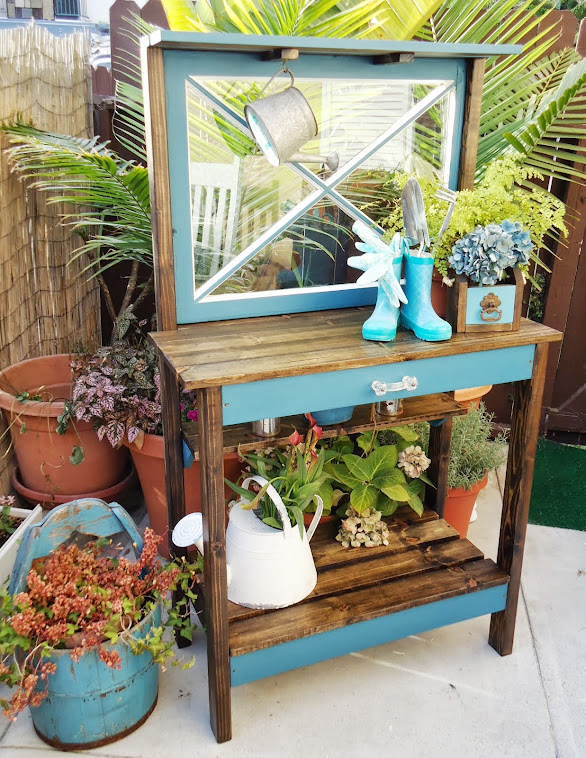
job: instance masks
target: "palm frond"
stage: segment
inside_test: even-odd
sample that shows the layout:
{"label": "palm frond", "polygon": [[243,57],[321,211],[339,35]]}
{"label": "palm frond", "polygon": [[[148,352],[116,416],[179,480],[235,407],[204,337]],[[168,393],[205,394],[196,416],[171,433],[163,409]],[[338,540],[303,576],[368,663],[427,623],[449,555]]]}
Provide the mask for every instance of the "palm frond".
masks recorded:
{"label": "palm frond", "polygon": [[102,273],[104,256],[110,260],[136,260],[152,266],[150,203],[147,169],[131,161],[124,161],[97,138],[81,139],[41,131],[24,122],[18,120],[0,127],[13,145],[8,151],[9,159],[16,171],[36,189],[49,195],[48,202],[63,204],[62,219],[83,237],[84,243],[75,253],[96,253],[89,264],[97,274]]}
{"label": "palm frond", "polygon": [[504,137],[517,152],[523,165],[554,178],[578,181],[582,183],[586,180],[586,172],[581,168],[577,168],[575,164],[586,165],[586,148],[579,142],[584,133],[584,114],[586,110],[586,58],[570,67],[554,90],[543,97],[534,117],[521,129],[505,132]]}

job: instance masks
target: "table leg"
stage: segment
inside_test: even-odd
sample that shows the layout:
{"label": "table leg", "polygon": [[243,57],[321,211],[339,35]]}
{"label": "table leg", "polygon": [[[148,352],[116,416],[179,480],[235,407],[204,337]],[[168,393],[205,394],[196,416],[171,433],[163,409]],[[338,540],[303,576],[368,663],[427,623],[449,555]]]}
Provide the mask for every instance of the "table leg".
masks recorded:
{"label": "table leg", "polygon": [[503,611],[492,614],[489,635],[489,644],[501,655],[509,655],[512,650],[529,507],[545,377],[548,344],[537,344],[535,349],[532,379],[518,382],[514,385],[513,411],[506,479],[505,483],[497,564],[510,576],[506,606]]}
{"label": "table leg", "polygon": [[427,475],[436,486],[436,490],[427,485],[425,495],[425,504],[437,512],[441,519],[443,516],[448,487],[448,467],[450,455],[450,446],[453,421],[453,417],[445,418],[443,423],[437,426],[430,426],[430,431],[428,455],[431,461]]}
{"label": "table leg", "polygon": [[[170,535],[173,528],[185,513],[185,500],[183,470],[182,439],[180,408],[180,390],[178,381],[174,371],[170,368],[164,359],[159,360],[161,380],[162,414],[165,458],[165,481],[169,530],[169,546],[171,557],[187,556],[187,550],[173,545]],[[177,633],[175,638],[178,648],[188,647],[192,642]],[[173,595],[173,603],[176,607],[185,597],[181,590],[177,590]]]}
{"label": "table leg", "polygon": [[200,445],[200,467],[204,539],[204,555],[205,613],[207,625],[207,646],[210,714],[211,726],[219,743],[231,740],[231,707],[229,641],[227,610],[227,582],[225,536],[225,501],[223,475],[223,440],[221,387],[198,390],[198,430]]}

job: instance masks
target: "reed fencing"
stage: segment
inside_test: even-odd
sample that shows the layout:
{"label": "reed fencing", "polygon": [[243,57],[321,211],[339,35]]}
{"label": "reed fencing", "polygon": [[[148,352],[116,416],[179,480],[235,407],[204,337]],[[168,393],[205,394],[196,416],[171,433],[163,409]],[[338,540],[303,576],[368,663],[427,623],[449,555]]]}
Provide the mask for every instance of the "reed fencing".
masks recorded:
{"label": "reed fencing", "polygon": [[[80,260],[72,262],[73,252],[80,244],[80,239],[61,223],[59,207],[47,203],[47,197],[29,188],[11,172],[6,152],[8,143],[4,135],[0,136],[0,370],[22,359],[71,351],[78,346],[95,347],[100,339],[99,292],[96,282],[89,282],[82,272],[84,265]],[[89,136],[91,132],[91,73],[89,65],[89,40],[82,34],[73,34],[58,38],[33,23],[25,27],[0,31],[0,122],[18,115],[42,129],[77,136]],[[11,468],[10,455],[0,459],[0,493],[7,492]]]}

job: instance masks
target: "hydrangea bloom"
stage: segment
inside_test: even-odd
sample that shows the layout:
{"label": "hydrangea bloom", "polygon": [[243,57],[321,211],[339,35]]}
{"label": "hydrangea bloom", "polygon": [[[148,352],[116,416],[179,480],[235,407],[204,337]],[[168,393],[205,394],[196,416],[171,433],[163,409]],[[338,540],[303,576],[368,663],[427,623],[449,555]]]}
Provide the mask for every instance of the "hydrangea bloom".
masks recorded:
{"label": "hydrangea bloom", "polygon": [[479,226],[472,232],[456,242],[452,249],[452,254],[449,259],[449,264],[458,274],[462,274],[483,285],[493,285],[503,278],[506,269],[528,264],[531,252],[534,247],[528,232],[523,229],[520,223],[506,220],[499,224],[489,224],[485,227]]}

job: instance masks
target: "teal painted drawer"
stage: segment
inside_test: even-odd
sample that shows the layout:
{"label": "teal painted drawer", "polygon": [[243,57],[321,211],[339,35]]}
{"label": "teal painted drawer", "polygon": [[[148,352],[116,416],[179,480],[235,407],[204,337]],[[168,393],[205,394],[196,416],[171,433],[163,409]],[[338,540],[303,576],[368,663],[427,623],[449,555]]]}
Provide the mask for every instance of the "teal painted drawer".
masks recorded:
{"label": "teal painted drawer", "polygon": [[[514,284],[510,285],[504,285],[469,287],[467,291],[466,310],[466,325],[484,325],[492,323],[505,324],[512,324],[515,312],[515,304],[517,288]],[[486,311],[488,300],[492,298],[495,305],[495,310],[489,313]]]}
{"label": "teal painted drawer", "polygon": [[413,390],[403,389],[383,395],[388,399],[409,396],[424,395],[489,384],[496,384],[531,378],[535,345],[524,346],[396,363],[354,369],[279,378],[223,387],[223,424],[228,425],[269,417],[284,416],[316,410],[366,404],[380,400],[372,386],[373,382],[390,384],[401,382],[404,377],[415,377]]}

